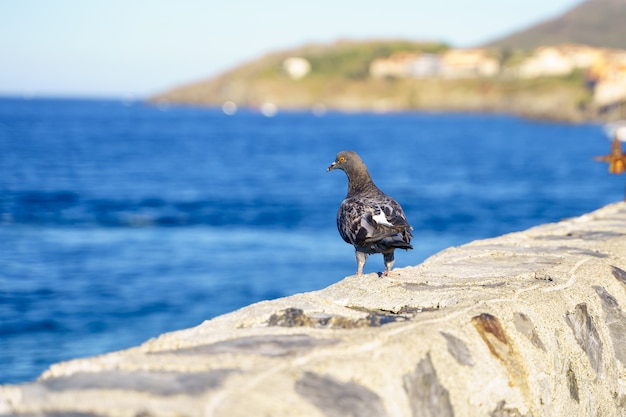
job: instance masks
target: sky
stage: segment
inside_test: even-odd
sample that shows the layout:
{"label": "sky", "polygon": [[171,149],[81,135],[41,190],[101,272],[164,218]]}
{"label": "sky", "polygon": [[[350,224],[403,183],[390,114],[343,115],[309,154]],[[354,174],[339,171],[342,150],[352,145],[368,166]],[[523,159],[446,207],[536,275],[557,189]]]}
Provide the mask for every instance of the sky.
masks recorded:
{"label": "sky", "polygon": [[321,0],[302,2],[295,0],[228,0],[219,2],[212,0],[53,0],[0,0],[0,95],[20,96],[97,97],[141,99],[177,86],[209,78],[269,52],[297,47],[309,43],[329,43],[339,39],[396,39],[442,41],[456,47],[473,47],[557,15],[582,1],[578,0],[387,0],[374,2],[365,0]]}

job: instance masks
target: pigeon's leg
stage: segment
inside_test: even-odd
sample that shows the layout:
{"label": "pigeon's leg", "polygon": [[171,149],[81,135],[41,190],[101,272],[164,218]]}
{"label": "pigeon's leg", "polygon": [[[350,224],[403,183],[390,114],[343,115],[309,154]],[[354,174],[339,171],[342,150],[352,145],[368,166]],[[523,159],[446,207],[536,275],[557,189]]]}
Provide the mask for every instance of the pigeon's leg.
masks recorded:
{"label": "pigeon's leg", "polygon": [[390,252],[384,253],[384,261],[386,269],[384,273],[382,275],[387,276],[391,275],[391,269],[394,263],[394,252],[392,251]]}
{"label": "pigeon's leg", "polygon": [[357,250],[355,253],[356,253],[357,268],[357,274],[355,275],[359,276],[362,275],[363,268],[365,264],[368,254]]}

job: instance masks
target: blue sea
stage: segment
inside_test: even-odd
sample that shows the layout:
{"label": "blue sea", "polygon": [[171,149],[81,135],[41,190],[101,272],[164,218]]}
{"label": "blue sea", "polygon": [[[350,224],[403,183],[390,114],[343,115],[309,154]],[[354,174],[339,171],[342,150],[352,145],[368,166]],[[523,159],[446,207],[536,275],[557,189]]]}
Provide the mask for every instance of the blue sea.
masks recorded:
{"label": "blue sea", "polygon": [[[0,383],[16,383],[34,379],[52,363],[132,347],[164,332],[195,326],[208,319],[258,301],[323,288],[356,271],[353,249],[341,240],[335,226],[336,211],[346,192],[347,179],[341,171],[325,172],[339,150],[350,149],[360,153],[378,186],[401,203],[414,230],[414,251],[397,251],[396,266],[415,265],[444,248],[582,214],[624,198],[624,178],[607,174],[607,165],[593,161],[593,156],[609,153],[610,142],[599,125],[538,122],[505,115],[416,113],[366,114],[280,112],[271,118],[250,110],[228,116],[218,109],[183,107],[155,107],[135,102],[92,100],[14,99],[0,99]],[[382,255],[370,256],[364,272],[383,271]]]}

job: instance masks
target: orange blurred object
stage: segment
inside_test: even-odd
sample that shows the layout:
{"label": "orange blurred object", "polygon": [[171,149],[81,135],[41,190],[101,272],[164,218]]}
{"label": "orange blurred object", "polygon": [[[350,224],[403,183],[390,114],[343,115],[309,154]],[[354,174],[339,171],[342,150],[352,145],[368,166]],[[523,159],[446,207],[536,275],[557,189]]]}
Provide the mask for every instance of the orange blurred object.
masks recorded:
{"label": "orange blurred object", "polygon": [[594,157],[594,160],[609,163],[609,173],[618,175],[624,173],[626,170],[626,154],[623,152],[620,140],[616,136],[613,141],[611,147],[611,153],[607,155],[600,156]]}

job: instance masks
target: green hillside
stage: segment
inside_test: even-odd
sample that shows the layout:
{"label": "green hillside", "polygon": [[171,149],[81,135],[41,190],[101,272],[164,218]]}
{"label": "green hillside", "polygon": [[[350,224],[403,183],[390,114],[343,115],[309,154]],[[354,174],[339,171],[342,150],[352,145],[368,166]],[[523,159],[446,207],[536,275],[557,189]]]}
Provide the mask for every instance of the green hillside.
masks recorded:
{"label": "green hillside", "polygon": [[[388,57],[398,52],[420,52],[440,55],[451,47],[441,43],[399,40],[351,41],[340,41],[330,44],[314,44],[269,54],[241,65],[225,73],[210,79],[182,86],[152,97],[151,102],[219,106],[229,101],[229,106],[259,108],[268,103],[279,111],[287,109],[333,109],[345,111],[384,111],[417,110],[486,112],[513,113],[529,117],[577,121],[621,118],[626,117],[626,105],[612,108],[592,108],[592,94],[581,69],[567,76],[521,79],[515,75],[515,68],[538,46],[572,43],[626,49],[626,0],[587,0],[560,16],[525,30],[492,42],[486,47],[492,57],[498,60],[501,70],[496,76],[467,78],[426,77],[370,77],[370,64],[378,58]],[[311,69],[301,80],[290,77],[284,67],[285,60],[291,57],[305,58]]]}
{"label": "green hillside", "polygon": [[[398,41],[342,41],[328,45],[311,45],[270,54],[242,65],[215,78],[176,88],[151,98],[151,102],[219,106],[228,101],[244,107],[259,108],[265,103],[271,103],[281,109],[302,109],[321,108],[348,111],[388,111],[413,110],[458,111],[515,113],[529,117],[568,120],[582,120],[587,118],[585,107],[591,98],[579,73],[567,77],[530,80],[521,80],[504,77],[460,79],[404,78],[373,79],[369,75],[369,65],[375,58],[388,56],[399,51],[415,51],[438,53],[449,49],[445,44]],[[311,63],[311,73],[299,81],[292,79],[285,73],[282,65],[285,59],[292,56],[303,57]],[[520,54],[502,54],[495,48],[492,53],[500,58],[504,64],[520,60]]]}

